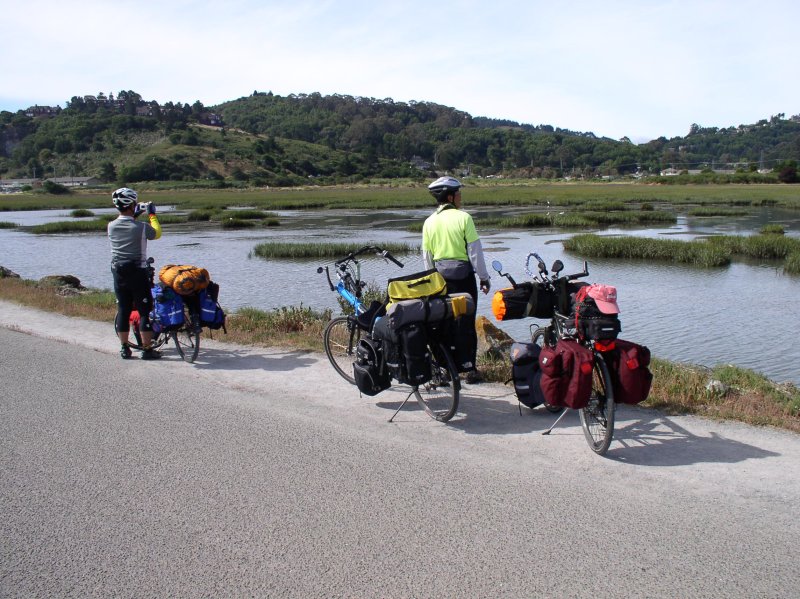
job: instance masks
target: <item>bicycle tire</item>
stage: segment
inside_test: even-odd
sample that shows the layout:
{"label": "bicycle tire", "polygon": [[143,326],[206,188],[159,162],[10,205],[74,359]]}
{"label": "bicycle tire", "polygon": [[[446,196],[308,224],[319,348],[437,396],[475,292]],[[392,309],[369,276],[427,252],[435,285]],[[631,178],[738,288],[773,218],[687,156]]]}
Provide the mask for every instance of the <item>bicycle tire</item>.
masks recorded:
{"label": "bicycle tire", "polygon": [[201,327],[199,324],[199,320],[194,314],[190,313],[180,328],[171,332],[174,344],[179,354],[184,361],[192,364],[196,359],[199,353],[200,345],[200,337]]}
{"label": "bicycle tire", "polygon": [[[533,343],[539,346],[540,348],[544,346],[545,340],[546,327],[538,327],[537,329],[533,330],[531,335]],[[544,401],[543,405],[548,412],[555,414],[559,413],[565,408],[562,406],[551,405]]]}
{"label": "bicycle tire", "polygon": [[428,347],[431,357],[432,379],[425,384],[413,387],[413,392],[421,408],[432,418],[441,422],[448,422],[457,412],[460,395],[460,381],[455,363],[447,347],[440,343],[430,343]]}
{"label": "bicycle tire", "polygon": [[323,335],[323,341],[326,354],[336,372],[351,384],[355,385],[355,380],[353,376],[353,366],[356,356],[356,347],[363,332],[359,327],[346,316],[333,318],[325,328]]}
{"label": "bicycle tire", "polygon": [[586,407],[579,410],[581,423],[587,442],[592,450],[599,455],[604,455],[609,447],[613,436],[615,420],[615,403],[608,368],[602,356],[596,353],[594,363],[592,389],[590,400]]}

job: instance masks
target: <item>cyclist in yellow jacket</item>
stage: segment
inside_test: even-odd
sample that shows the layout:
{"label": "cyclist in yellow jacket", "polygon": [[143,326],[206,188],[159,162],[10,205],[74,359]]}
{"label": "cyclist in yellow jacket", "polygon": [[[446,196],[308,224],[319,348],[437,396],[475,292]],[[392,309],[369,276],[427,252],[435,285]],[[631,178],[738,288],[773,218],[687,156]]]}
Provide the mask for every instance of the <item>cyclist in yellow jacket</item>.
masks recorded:
{"label": "cyclist in yellow jacket", "polygon": [[[110,222],[107,229],[112,254],[111,267],[117,304],[116,328],[121,344],[120,354],[123,359],[129,359],[133,355],[128,344],[130,327],[129,318],[134,305],[140,314],[140,328],[144,349],[140,358],[147,360],[157,359],[161,357],[159,352],[150,348],[152,341],[152,328],[149,317],[152,306],[152,299],[146,261],[147,257],[147,240],[159,239],[161,235],[161,227],[157,217],[155,205],[151,202],[146,204],[137,204],[138,196],[133,189],[121,188],[114,191],[112,195],[112,202],[119,212],[118,218]],[[136,217],[145,211],[149,214],[149,224],[136,221]]]}
{"label": "cyclist in yellow jacket", "polygon": [[[437,209],[423,223],[422,254],[427,268],[436,268],[446,280],[448,293],[466,292],[472,296],[477,307],[478,291],[475,274],[480,281],[480,289],[486,295],[491,288],[490,277],[486,267],[481,242],[476,230],[472,217],[461,209],[462,201],[461,194],[462,182],[452,177],[446,176],[438,179],[427,187],[437,202]],[[458,370],[466,372],[466,381],[473,383],[480,382],[481,378],[476,368],[477,336],[475,329],[475,314],[460,319],[460,327],[466,348]]]}

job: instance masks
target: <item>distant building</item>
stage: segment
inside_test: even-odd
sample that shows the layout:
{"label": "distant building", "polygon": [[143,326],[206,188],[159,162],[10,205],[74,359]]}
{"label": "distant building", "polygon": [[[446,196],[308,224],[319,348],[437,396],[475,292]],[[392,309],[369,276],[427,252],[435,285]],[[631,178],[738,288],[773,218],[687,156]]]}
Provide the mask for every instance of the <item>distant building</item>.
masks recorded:
{"label": "distant building", "polygon": [[45,180],[67,187],[81,187],[98,185],[100,182],[97,178],[91,177],[52,177]]}

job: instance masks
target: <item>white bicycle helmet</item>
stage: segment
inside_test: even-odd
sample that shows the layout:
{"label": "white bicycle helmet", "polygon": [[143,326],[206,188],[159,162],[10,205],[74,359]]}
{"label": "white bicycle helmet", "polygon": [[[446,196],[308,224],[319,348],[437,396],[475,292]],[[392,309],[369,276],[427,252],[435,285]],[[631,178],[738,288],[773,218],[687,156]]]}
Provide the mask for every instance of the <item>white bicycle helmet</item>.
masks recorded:
{"label": "white bicycle helmet", "polygon": [[448,195],[456,193],[463,185],[460,181],[453,177],[449,176],[443,176],[431,183],[428,187],[429,191],[438,202],[445,202]]}
{"label": "white bicycle helmet", "polygon": [[137,203],[138,195],[134,190],[129,188],[123,187],[114,191],[112,195],[112,200],[113,204],[118,210],[123,210],[128,208]]}

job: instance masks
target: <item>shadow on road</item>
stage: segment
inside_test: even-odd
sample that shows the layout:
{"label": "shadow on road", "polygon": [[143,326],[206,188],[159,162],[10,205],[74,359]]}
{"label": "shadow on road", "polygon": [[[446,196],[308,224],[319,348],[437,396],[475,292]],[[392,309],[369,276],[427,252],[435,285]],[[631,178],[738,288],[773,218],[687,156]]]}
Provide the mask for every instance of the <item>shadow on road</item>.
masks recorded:
{"label": "shadow on road", "polygon": [[676,423],[674,419],[662,415],[644,413],[642,417],[618,421],[615,428],[614,441],[605,457],[625,463],[652,466],[673,466],[700,463],[734,463],[752,459],[761,459],[781,455],[737,440],[723,437],[712,431],[708,437],[694,435]]}
{"label": "shadow on road", "polygon": [[193,367],[204,370],[260,370],[276,372],[281,371],[290,371],[307,367],[315,363],[314,358],[304,351],[265,353],[254,354],[244,350],[211,348],[207,349],[202,347]]}

